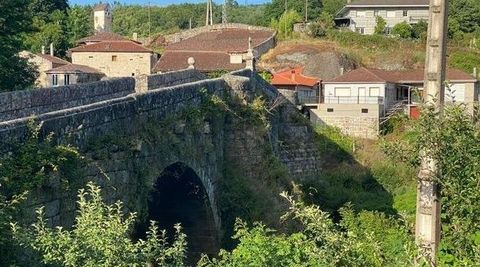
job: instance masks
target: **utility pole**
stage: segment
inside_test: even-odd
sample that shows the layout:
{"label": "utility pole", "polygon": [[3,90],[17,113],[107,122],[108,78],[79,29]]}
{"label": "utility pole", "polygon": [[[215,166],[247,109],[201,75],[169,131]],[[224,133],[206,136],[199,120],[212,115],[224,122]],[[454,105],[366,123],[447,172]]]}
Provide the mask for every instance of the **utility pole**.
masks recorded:
{"label": "utility pole", "polygon": [[148,38],[150,42],[151,40],[151,3],[149,0],[148,5],[148,30],[149,34],[148,32],[149,37]]}
{"label": "utility pole", "polygon": [[308,0],[305,0],[305,25],[308,21]]}
{"label": "utility pole", "polygon": [[[289,1],[285,0],[285,11],[284,13],[286,18],[287,14],[288,6],[288,2]],[[284,36],[286,40],[287,36],[287,24],[285,19],[284,27],[285,33],[284,31],[285,36]]]}
{"label": "utility pole", "polygon": [[228,5],[227,0],[224,0],[222,11],[222,24],[224,24],[228,23],[228,15],[227,11]]}
{"label": "utility pole", "polygon": [[212,0],[207,0],[207,5],[206,22],[206,26],[211,25],[213,25],[213,5]]}
{"label": "utility pole", "polygon": [[[418,175],[417,194],[416,229],[416,241],[420,248],[423,256],[428,260],[431,266],[436,266],[437,251],[440,240],[441,226],[441,216],[440,187],[436,180],[441,175],[438,163],[427,149],[421,152],[421,161],[420,170]],[[439,115],[442,116],[444,102],[446,62],[446,37],[448,14],[448,0],[430,0],[429,18],[426,53],[425,79],[424,86],[426,104],[435,108]]]}

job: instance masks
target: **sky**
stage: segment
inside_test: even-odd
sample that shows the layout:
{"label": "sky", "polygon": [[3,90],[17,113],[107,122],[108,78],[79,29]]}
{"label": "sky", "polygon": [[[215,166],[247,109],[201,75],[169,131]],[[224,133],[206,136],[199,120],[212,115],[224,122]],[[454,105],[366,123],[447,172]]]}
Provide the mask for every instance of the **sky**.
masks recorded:
{"label": "sky", "polygon": [[[206,3],[206,0],[116,0],[123,4],[146,4],[151,3],[151,5],[156,5],[163,6],[171,4],[192,3]],[[69,0],[69,5],[79,4],[83,5],[84,4],[94,4],[100,2],[100,0]],[[236,0],[240,4],[260,4],[270,2],[270,0]],[[224,0],[213,0],[217,3],[222,3]],[[110,1],[103,0],[103,2],[113,2],[113,0],[108,0]]]}

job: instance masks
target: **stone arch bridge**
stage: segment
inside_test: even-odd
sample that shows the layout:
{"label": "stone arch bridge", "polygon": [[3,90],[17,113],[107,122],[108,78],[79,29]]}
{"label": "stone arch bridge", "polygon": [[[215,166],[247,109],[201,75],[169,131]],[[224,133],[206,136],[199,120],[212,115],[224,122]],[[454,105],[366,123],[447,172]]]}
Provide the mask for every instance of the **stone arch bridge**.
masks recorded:
{"label": "stone arch bridge", "polygon": [[[13,143],[24,139],[28,130],[28,121],[33,119],[41,123],[40,135],[52,133],[57,143],[72,143],[84,153],[89,161],[81,167],[78,177],[73,177],[72,186],[76,189],[84,186],[87,181],[92,180],[101,185],[107,201],[122,200],[128,210],[138,211],[141,216],[152,219],[161,216],[151,210],[168,200],[160,201],[159,196],[167,194],[178,201],[170,204],[186,201],[193,203],[183,215],[193,212],[198,220],[205,219],[205,228],[199,229],[192,225],[192,231],[205,232],[213,231],[216,237],[221,237],[221,225],[217,195],[217,184],[223,178],[224,164],[227,159],[249,163],[257,156],[256,149],[260,143],[267,143],[286,166],[292,175],[309,175],[318,171],[320,167],[318,153],[309,145],[310,139],[309,128],[304,124],[293,123],[288,116],[296,109],[283,102],[283,111],[270,118],[271,127],[267,138],[258,135],[247,126],[240,129],[232,127],[228,114],[209,109],[213,95],[219,99],[235,97],[246,103],[261,94],[272,103],[281,98],[276,90],[250,70],[237,71],[216,79],[207,79],[201,74],[192,69],[183,71],[136,78],[123,78],[87,84],[0,94],[0,152],[7,153]],[[25,220],[33,220],[35,207],[45,206],[45,214],[51,224],[69,226],[73,224],[77,190],[64,190],[58,181],[50,181],[48,185],[33,191],[24,210]],[[278,145],[278,140],[292,135],[299,143],[293,148]],[[169,177],[172,182],[166,184],[158,177]],[[206,237],[198,236],[195,242],[202,243]],[[163,207],[164,214],[171,214],[172,209]],[[193,218],[183,218],[188,223]],[[182,196],[170,193],[178,191]],[[197,207],[196,213],[192,211],[192,207]],[[162,188],[170,188],[162,193]]]}

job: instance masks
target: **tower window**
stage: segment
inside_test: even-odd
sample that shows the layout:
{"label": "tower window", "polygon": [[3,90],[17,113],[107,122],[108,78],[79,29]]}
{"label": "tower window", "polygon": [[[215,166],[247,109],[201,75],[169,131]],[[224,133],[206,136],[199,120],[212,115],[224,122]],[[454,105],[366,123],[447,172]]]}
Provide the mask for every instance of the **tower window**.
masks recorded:
{"label": "tower window", "polygon": [[69,85],[70,83],[70,75],[69,74],[65,74],[64,77],[64,85]]}
{"label": "tower window", "polygon": [[56,74],[52,75],[52,84],[53,86],[57,86],[58,84],[58,76],[59,75]]}
{"label": "tower window", "polygon": [[112,61],[117,61],[117,55],[112,55]]}

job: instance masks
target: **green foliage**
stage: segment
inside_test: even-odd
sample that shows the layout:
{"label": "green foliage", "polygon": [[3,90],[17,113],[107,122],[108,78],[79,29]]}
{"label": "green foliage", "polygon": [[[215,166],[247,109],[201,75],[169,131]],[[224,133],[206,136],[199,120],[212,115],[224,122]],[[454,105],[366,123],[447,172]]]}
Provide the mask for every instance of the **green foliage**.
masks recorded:
{"label": "green foliage", "polygon": [[221,251],[218,259],[210,259],[204,256],[199,263],[199,266],[402,266],[411,265],[414,253],[414,244],[411,236],[402,224],[397,222],[393,219],[379,213],[369,212],[363,212],[357,215],[348,207],[341,210],[343,219],[340,224],[336,224],[330,219],[328,214],[315,205],[307,206],[301,201],[297,201],[286,194],[281,194],[290,204],[289,211],[282,218],[286,220],[293,219],[299,223],[300,231],[289,234],[279,234],[259,223],[254,224],[251,228],[242,221],[237,221],[235,238],[239,241],[239,245],[231,252]]}
{"label": "green foliage", "polygon": [[388,50],[394,47],[398,47],[398,41],[392,38],[390,38],[380,35],[363,35],[355,32],[347,31],[341,31],[331,30],[327,32],[327,38],[337,42],[341,45],[347,47],[352,47],[352,46],[370,51],[383,50]]}
{"label": "green foliage", "polygon": [[77,150],[71,146],[59,145],[55,145],[52,140],[52,135],[47,136],[45,139],[40,138],[39,133],[41,125],[37,126],[30,123],[27,139],[23,143],[13,144],[12,153],[4,155],[0,157],[0,184],[2,184],[2,192],[8,197],[42,186],[49,179],[53,177],[59,177],[65,181],[74,177],[76,169],[80,162],[81,158]]}
{"label": "green foliage", "polygon": [[427,35],[428,25],[427,21],[423,20],[421,20],[417,23],[412,25],[412,37],[416,39],[419,39],[423,41],[426,41]]}
{"label": "green foliage", "polygon": [[[409,153],[418,155],[420,151],[428,151],[439,164],[441,176],[436,178],[441,185],[442,207],[442,237],[439,260],[443,265],[456,266],[474,266],[479,260],[480,245],[478,238],[480,231],[480,211],[477,206],[480,200],[480,194],[477,187],[480,182],[480,168],[478,164],[480,157],[480,128],[472,119],[465,107],[460,105],[448,105],[445,109],[442,117],[430,107],[425,107],[419,120],[412,131],[421,138],[410,138],[399,142]],[[416,161],[410,159],[409,162],[414,166],[419,164],[418,157]]]}
{"label": "green foliage", "polygon": [[376,25],[374,31],[375,34],[384,34],[385,30],[385,28],[387,24],[384,18],[380,16],[376,16]]}
{"label": "green foliage", "polygon": [[2,0],[0,3],[0,92],[18,90],[29,88],[33,85],[37,75],[34,67],[26,59],[19,57],[18,52],[20,52],[22,45],[21,36],[31,30],[32,17],[28,7],[30,0]]}
{"label": "green foliage", "polygon": [[334,26],[334,20],[333,22],[334,17],[330,14],[326,12],[322,12],[320,16],[317,20],[316,22],[311,23],[309,28],[309,32],[312,37],[322,37],[326,35],[326,31],[332,29]]}
{"label": "green foliage", "polygon": [[474,68],[476,68],[480,71],[480,53],[473,51],[457,51],[450,53],[450,54],[448,63],[450,67],[456,68],[464,71],[467,73],[472,73]]}
{"label": "green foliage", "polygon": [[[272,0],[272,2],[268,4],[265,9],[265,17],[267,21],[278,20],[284,14],[285,10],[289,10],[294,11],[299,14],[305,14],[305,1],[287,1],[287,7],[284,0]],[[308,0],[308,20],[316,20],[321,13],[322,4],[323,0]],[[304,21],[304,16],[301,16],[300,21]]]}
{"label": "green foliage", "polygon": [[324,126],[315,126],[316,137],[315,141],[318,148],[322,151],[322,153],[334,156],[338,160],[346,160],[351,158],[351,156],[355,141],[350,137],[345,135],[340,132],[340,129],[332,127]]}
{"label": "green foliage", "polygon": [[66,230],[60,227],[53,229],[47,227],[47,223],[44,218],[43,209],[38,209],[38,220],[29,230],[13,225],[15,236],[24,246],[30,246],[41,253],[45,264],[56,264],[64,266],[144,266],[148,263],[158,266],[183,266],[186,249],[186,237],[181,231],[181,227],[177,224],[175,239],[170,247],[168,244],[165,230],[161,232],[153,221],[147,233],[147,239],[132,242],[129,235],[135,220],[135,213],[130,213],[126,217],[123,213],[123,207],[121,201],[111,205],[105,204],[101,198],[101,188],[90,182],[87,186],[87,190],[79,190],[78,199],[79,210],[72,230]]}
{"label": "green foliage", "polygon": [[89,6],[85,6],[75,5],[67,10],[67,19],[66,25],[68,36],[68,43],[70,47],[76,46],[76,42],[83,37],[91,35],[94,31],[93,26],[92,19],[93,9]]}
{"label": "green foliage", "polygon": [[344,7],[347,2],[346,0],[323,0],[323,12],[325,12],[335,17],[340,10]]}
{"label": "green foliage", "polygon": [[302,18],[300,14],[293,10],[289,10],[282,14],[278,20],[273,18],[270,26],[275,29],[278,33],[278,36],[283,38],[285,39],[290,38],[293,32],[293,28],[295,23],[302,21]]}
{"label": "green foliage", "polygon": [[402,22],[395,25],[392,29],[391,34],[396,35],[398,35],[400,38],[407,39],[411,38],[413,34],[413,30],[411,25],[406,22]]}

